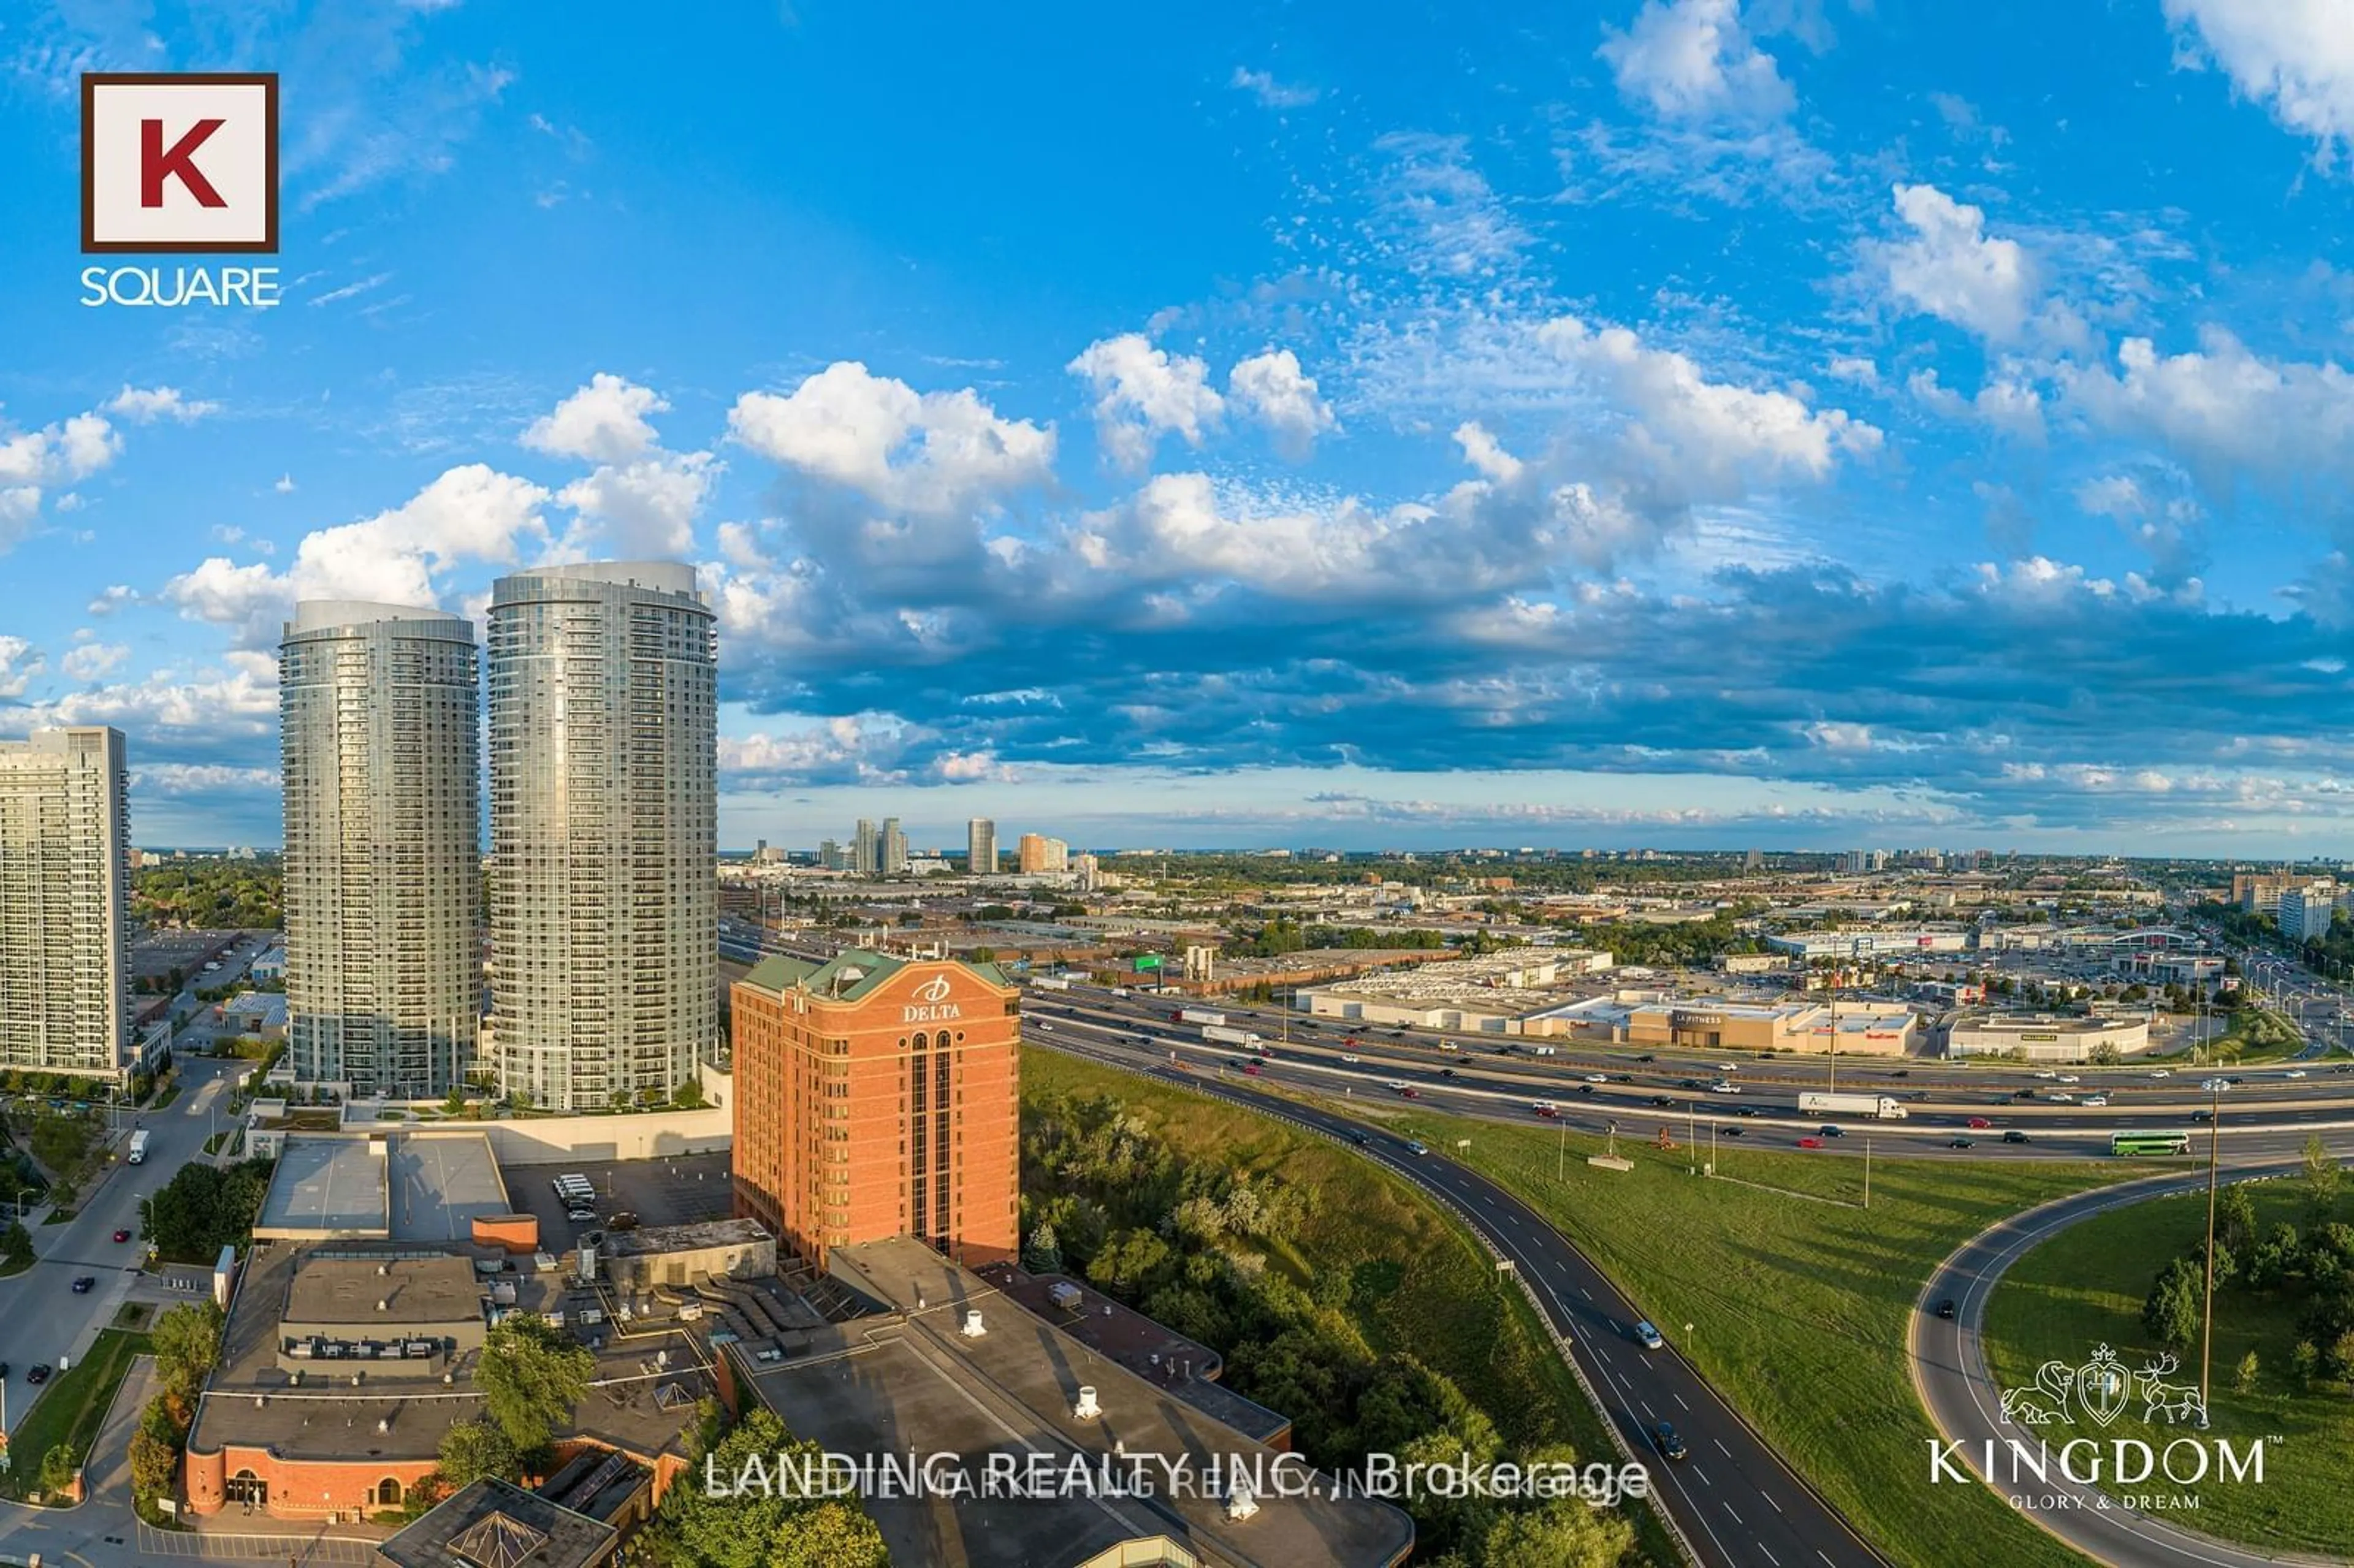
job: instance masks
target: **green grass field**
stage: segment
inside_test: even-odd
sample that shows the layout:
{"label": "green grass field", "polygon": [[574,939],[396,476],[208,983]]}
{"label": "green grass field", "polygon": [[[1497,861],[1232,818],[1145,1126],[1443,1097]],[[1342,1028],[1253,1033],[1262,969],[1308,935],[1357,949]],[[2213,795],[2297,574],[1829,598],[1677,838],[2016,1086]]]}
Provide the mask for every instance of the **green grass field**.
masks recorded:
{"label": "green grass field", "polygon": [[[1452,1380],[1516,1447],[1566,1440],[1583,1458],[1610,1458],[1615,1453],[1606,1428],[1557,1356],[1522,1293],[1500,1283],[1490,1257],[1458,1223],[1408,1185],[1345,1148],[1248,1110],[1045,1049],[1024,1055],[1022,1068],[1024,1094],[1073,1093],[1114,1095],[1182,1157],[1278,1173],[1287,1184],[1312,1191],[1316,1197],[1295,1245],[1269,1249],[1268,1264],[1304,1283],[1318,1270],[1351,1270],[1391,1282],[1370,1308],[1355,1314],[1361,1330],[1376,1351],[1406,1351]],[[1655,1563],[1675,1561],[1664,1532],[1647,1508],[1631,1509],[1639,1547]]]}
{"label": "green grass field", "polygon": [[37,1478],[43,1455],[59,1442],[70,1443],[79,1459],[86,1462],[108,1408],[133,1358],[152,1349],[148,1335],[111,1329],[99,1334],[88,1358],[56,1376],[39,1393],[38,1398],[7,1443],[12,1467],[0,1479],[0,1495],[20,1499],[37,1486]]}
{"label": "green grass field", "polygon": [[[2195,1489],[2200,1505],[2173,1521],[2209,1534],[2279,1550],[2346,1553],[2354,1541],[2354,1497],[2344,1482],[2354,1463],[2354,1405],[2344,1390],[2325,1387],[2300,1394],[2288,1376],[2296,1333],[2296,1297],[2264,1298],[2228,1287],[2217,1292],[2209,1436],[2245,1439],[2276,1434],[2286,1441],[2270,1453],[2263,1485],[2205,1482]],[[2084,1221],[2047,1241],[2008,1271],[1989,1303],[1986,1322],[1988,1360],[2004,1389],[2031,1384],[2037,1367],[2052,1358],[2080,1366],[2098,1344],[2108,1343],[2129,1368],[2140,1368],[2160,1351],[2141,1325],[2141,1308],[2158,1267],[2202,1236],[2207,1215],[2203,1193],[2156,1199]],[[2285,1181],[2250,1185],[2261,1230],[2283,1222],[2306,1226],[2303,1188]],[[2137,1400],[2105,1432],[2163,1442],[2180,1429],[2143,1425]],[[2250,1350],[2257,1354],[2261,1368],[2252,1393],[2233,1389],[2234,1370]],[[2197,1384],[2200,1360],[2194,1344],[2168,1381]],[[2340,1197],[2338,1219],[2354,1222],[2354,1199]]]}
{"label": "green grass field", "polygon": [[1603,1140],[1536,1126],[1523,1128],[1420,1113],[1389,1112],[1396,1127],[1452,1155],[1458,1137],[1471,1139],[1461,1158],[1529,1201],[1610,1276],[1773,1445],[1893,1562],[1938,1568],[1963,1562],[2052,1568],[2082,1561],[1982,1487],[1929,1483],[1925,1455],[1933,1432],[1908,1376],[1903,1345],[1917,1295],[1932,1268],[1963,1241],[1999,1218],[2053,1197],[2141,1173],[2141,1164],[1874,1160],[1870,1210],[1861,1206],[1863,1163],[1861,1159],[1760,1149],[1750,1138],[1719,1144],[1720,1181],[1687,1174],[1687,1150],[1661,1152],[1647,1139],[1620,1138],[1617,1150],[1636,1165],[1623,1175],[1584,1164]]}

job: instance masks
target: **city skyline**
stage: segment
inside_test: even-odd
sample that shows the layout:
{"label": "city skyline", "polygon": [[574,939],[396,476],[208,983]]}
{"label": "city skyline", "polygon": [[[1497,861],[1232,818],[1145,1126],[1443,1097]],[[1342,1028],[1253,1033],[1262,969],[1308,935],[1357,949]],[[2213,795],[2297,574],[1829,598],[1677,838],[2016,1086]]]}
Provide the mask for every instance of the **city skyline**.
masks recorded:
{"label": "city skyline", "polygon": [[[899,29],[872,16],[755,17],[649,36],[625,75],[561,23],[432,6],[370,21],[296,7],[228,38],[172,12],[135,25],[60,11],[10,35],[0,132],[28,153],[25,244],[0,258],[0,570],[41,587],[0,619],[0,733],[107,723],[132,737],[143,829],[158,842],[271,842],[276,629],[298,597],[428,604],[479,621],[494,577],[594,556],[691,560],[718,623],[719,838],[813,842],[877,799],[937,843],[971,816],[1048,822],[1074,843],[1680,843],[1997,838],[2030,849],[2270,856],[2354,842],[2345,637],[2354,323],[2345,244],[2354,70],[2303,49],[2285,12],[2177,0],[2070,17],[2068,47],[2021,59],[2003,24],[2050,20],[2023,7],[1898,16],[1850,6],[1616,0],[1539,17],[1399,16],[1362,52],[1342,12],[1208,13],[1116,91],[1131,50],[1090,35],[1053,57],[939,11],[977,72],[902,69]],[[76,69],[286,65],[286,303],[270,312],[84,309],[69,286]],[[778,86],[760,111],[689,85],[716,55]],[[780,163],[751,153],[779,140],[848,152]]]}

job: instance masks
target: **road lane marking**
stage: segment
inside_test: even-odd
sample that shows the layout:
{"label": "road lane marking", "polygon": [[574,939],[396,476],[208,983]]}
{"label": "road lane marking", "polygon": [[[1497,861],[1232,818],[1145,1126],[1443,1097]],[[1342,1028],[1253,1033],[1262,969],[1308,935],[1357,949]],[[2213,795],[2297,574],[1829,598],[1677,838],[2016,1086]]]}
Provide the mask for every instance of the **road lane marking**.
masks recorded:
{"label": "road lane marking", "polygon": [[1689,1414],[1691,1409],[1688,1404],[1677,1393],[1670,1390],[1671,1397],[1675,1398],[1678,1404]]}
{"label": "road lane marking", "polygon": [[1744,1523],[1728,1501],[1722,1504],[1728,1515],[1732,1517],[1736,1524]]}

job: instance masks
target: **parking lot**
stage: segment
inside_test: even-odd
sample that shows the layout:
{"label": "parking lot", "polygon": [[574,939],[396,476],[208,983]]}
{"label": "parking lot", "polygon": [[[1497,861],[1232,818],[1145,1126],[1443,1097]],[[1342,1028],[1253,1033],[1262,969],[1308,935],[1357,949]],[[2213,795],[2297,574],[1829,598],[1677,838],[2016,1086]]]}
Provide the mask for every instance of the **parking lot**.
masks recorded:
{"label": "parking lot", "polygon": [[562,1173],[586,1176],[597,1192],[596,1207],[601,1216],[631,1212],[644,1228],[728,1217],[733,1208],[727,1154],[721,1152],[649,1160],[506,1167],[502,1172],[515,1206],[538,1217],[543,1246],[571,1247],[582,1234],[603,1224],[576,1224],[567,1217],[567,1206],[553,1189],[554,1179]]}

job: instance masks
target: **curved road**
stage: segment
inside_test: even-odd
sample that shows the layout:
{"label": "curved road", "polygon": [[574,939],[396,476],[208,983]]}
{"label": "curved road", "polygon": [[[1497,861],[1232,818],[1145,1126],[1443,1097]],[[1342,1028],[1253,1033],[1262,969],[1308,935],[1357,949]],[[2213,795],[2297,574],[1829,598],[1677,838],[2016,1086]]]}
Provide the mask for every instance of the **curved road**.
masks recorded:
{"label": "curved road", "polygon": [[[1145,1073],[1357,1143],[1361,1153],[1445,1200],[1532,1285],[1546,1314],[1607,1406],[1607,1416],[1651,1471],[1659,1501],[1677,1521],[1704,1568],[1882,1568],[1882,1560],[1739,1418],[1672,1347],[1647,1352],[1630,1337],[1631,1325],[1644,1315],[1537,1213],[1503,1189],[1437,1153],[1417,1156],[1394,1133],[1367,1128],[1326,1107],[1275,1097],[1168,1067],[1166,1062],[1123,1042],[1041,1038],[1031,1042]],[[1681,1463],[1659,1458],[1650,1434],[1663,1421],[1673,1426],[1690,1452]]]}
{"label": "curved road", "polygon": [[[2007,1219],[1971,1239],[1941,1264],[1924,1289],[1907,1345],[1914,1385],[1933,1423],[1948,1442],[1961,1445],[1952,1463],[2006,1498],[2031,1494],[2041,1501],[2028,1516],[2063,1542],[2096,1562],[2120,1568],[2276,1568],[2284,1562],[2325,1562],[2240,1547],[2175,1528],[2163,1517],[2118,1507],[2096,1487],[2070,1483],[2052,1464],[2048,1480],[2031,1475],[2013,1485],[2001,1460],[2013,1438],[2033,1443],[2038,1432],[2003,1420],[2000,1392],[1988,1370],[1981,1329],[1986,1306],[2003,1273],[2029,1251],[2058,1232],[2099,1213],[2165,1194],[2201,1189],[2207,1178],[2200,1173],[2149,1178],[2061,1199]],[[2004,1480],[1988,1479],[1978,1460],[1991,1441]],[[1957,1304],[1954,1319],[1939,1319],[1931,1308],[1947,1298]],[[2236,1170],[2235,1181],[2295,1167]]]}

